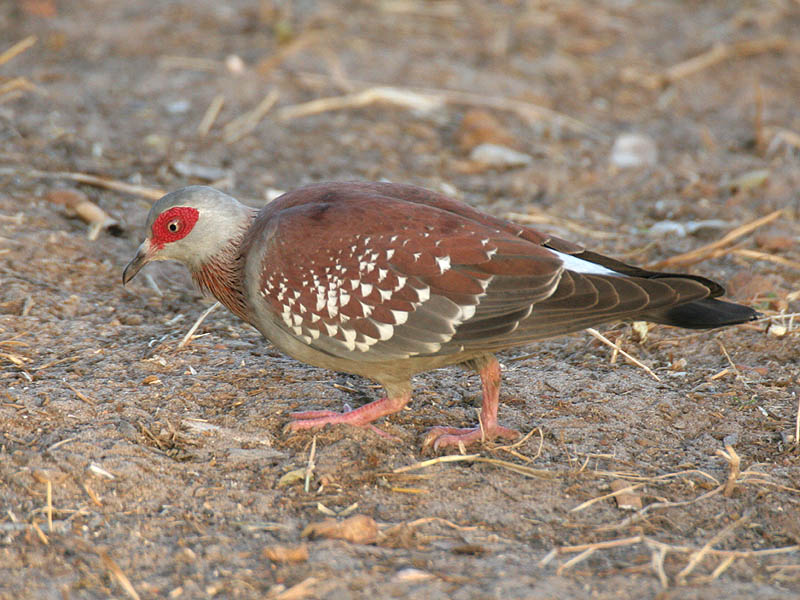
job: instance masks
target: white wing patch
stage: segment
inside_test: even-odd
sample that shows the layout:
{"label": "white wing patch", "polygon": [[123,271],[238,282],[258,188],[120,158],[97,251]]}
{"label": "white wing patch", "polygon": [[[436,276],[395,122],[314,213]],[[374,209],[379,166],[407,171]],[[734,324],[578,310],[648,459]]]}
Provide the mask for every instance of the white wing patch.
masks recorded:
{"label": "white wing patch", "polygon": [[624,276],[625,275],[595,263],[581,259],[575,256],[553,250],[548,248],[549,251],[562,261],[564,268],[571,271],[583,274],[610,275]]}

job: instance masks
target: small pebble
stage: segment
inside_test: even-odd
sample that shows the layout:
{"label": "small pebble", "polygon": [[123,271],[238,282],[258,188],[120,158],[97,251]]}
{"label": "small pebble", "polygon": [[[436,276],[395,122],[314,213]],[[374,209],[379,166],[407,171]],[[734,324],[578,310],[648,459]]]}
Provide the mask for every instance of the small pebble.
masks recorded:
{"label": "small pebble", "polygon": [[646,166],[652,166],[656,164],[658,156],[658,152],[656,144],[654,140],[648,136],[641,134],[622,134],[615,139],[611,154],[611,162],[615,167],[622,168],[628,168]]}
{"label": "small pebble", "polygon": [[474,161],[491,167],[502,168],[510,168],[529,165],[533,160],[531,156],[527,154],[519,152],[508,147],[489,143],[485,143],[477,146],[470,152],[470,159]]}

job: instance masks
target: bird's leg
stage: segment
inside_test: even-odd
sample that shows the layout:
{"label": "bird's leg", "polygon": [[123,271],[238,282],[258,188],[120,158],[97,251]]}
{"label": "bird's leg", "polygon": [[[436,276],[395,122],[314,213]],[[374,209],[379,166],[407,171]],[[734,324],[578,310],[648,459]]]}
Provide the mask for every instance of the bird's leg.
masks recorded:
{"label": "bird's leg", "polygon": [[483,396],[479,427],[469,428],[435,427],[431,429],[425,439],[423,446],[432,445],[435,450],[445,446],[456,446],[491,440],[497,437],[516,439],[521,435],[518,431],[498,425],[497,416],[501,375],[500,366],[495,357],[490,355],[484,358],[473,361],[473,365],[481,377]]}
{"label": "bird's leg", "polygon": [[361,427],[368,427],[383,437],[393,437],[372,425],[372,422],[380,418],[400,411],[407,405],[411,398],[411,387],[405,386],[398,390],[387,388],[387,396],[355,409],[343,412],[329,411],[308,411],[291,413],[292,421],[285,427],[289,430],[294,431],[305,429],[321,428],[329,424],[348,424]]}

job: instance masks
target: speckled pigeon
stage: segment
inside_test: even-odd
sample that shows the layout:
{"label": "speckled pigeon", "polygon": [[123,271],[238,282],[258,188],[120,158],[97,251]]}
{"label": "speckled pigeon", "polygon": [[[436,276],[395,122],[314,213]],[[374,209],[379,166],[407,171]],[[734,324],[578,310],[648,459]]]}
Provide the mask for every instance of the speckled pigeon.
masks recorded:
{"label": "speckled pigeon", "polygon": [[632,319],[696,329],[714,328],[753,320],[758,314],[751,308],[717,299],[725,292],[719,284],[699,276],[647,271],[587,250],[578,245],[481,212],[448,197],[416,186],[387,183],[348,182],[311,185],[285,194],[256,211],[232,197],[210,187],[192,186],[167,194],[154,204],[147,218],[146,238],[123,273],[125,284],[150,260],[177,260],[187,266],[195,282],[288,355],[308,364],[368,377],[385,387],[383,398],[347,412],[317,411],[294,413],[288,428],[298,430],[339,423],[372,427],[372,421],[401,410],[410,400],[412,375],[459,362],[477,371],[481,377],[483,397],[479,428],[434,427],[424,441],[437,447],[517,436],[519,432],[499,425],[497,415],[501,371],[494,352],[613,321]]}

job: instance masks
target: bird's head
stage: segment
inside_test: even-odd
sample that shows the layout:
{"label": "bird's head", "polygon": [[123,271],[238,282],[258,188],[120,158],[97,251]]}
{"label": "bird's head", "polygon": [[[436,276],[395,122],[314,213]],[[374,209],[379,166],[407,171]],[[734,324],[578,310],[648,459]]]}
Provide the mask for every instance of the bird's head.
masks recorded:
{"label": "bird's head", "polygon": [[123,270],[123,284],[127,284],[145,264],[158,260],[175,260],[183,263],[191,270],[198,270],[209,259],[224,249],[249,221],[253,211],[234,198],[213,188],[202,186],[188,186],[165,195],[154,204],[149,212],[146,225],[146,238],[139,247],[135,256]]}

